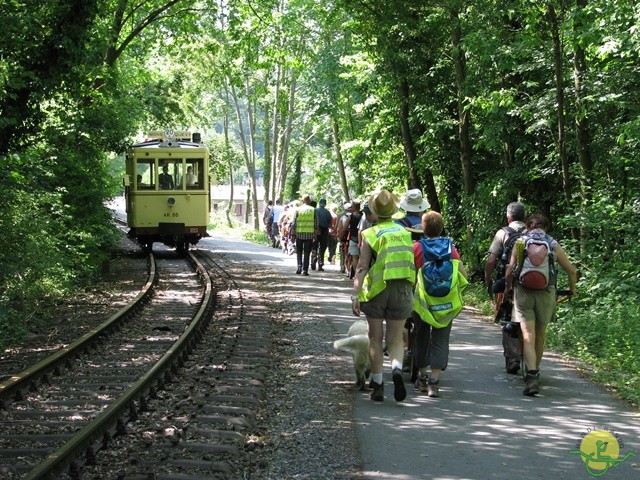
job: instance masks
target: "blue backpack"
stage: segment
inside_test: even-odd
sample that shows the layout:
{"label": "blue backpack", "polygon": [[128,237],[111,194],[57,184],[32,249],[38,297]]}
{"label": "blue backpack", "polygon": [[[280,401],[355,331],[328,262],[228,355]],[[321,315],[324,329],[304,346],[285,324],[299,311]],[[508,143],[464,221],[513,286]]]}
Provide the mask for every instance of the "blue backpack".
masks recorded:
{"label": "blue backpack", "polygon": [[452,245],[451,239],[444,237],[439,237],[435,238],[422,238],[420,241],[423,254],[424,265],[422,271],[425,289],[428,295],[434,297],[443,297],[449,294],[451,289],[453,273],[453,264],[451,259]]}

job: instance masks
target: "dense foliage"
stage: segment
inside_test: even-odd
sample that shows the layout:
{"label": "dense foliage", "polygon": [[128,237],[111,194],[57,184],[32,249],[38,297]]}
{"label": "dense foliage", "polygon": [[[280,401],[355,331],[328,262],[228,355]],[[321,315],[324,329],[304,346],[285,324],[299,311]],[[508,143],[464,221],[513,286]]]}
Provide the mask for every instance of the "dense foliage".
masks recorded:
{"label": "dense foliage", "polygon": [[[199,129],[215,151],[215,175],[221,183],[246,171],[256,192],[255,170],[264,169],[267,198],[288,200],[308,191],[338,204],[386,186],[399,194],[408,188],[422,188],[433,208],[442,212],[471,272],[480,272],[492,234],[505,222],[505,205],[519,198],[531,212],[544,212],[553,221],[552,235],[559,239],[581,271],[579,292],[552,327],[550,342],[558,349],[583,358],[631,398],[638,399],[640,371],[633,355],[640,343],[638,311],[640,247],[632,239],[640,227],[640,57],[640,6],[629,0],[547,0],[543,2],[479,0],[404,1],[334,0],[320,3],[308,0],[146,0],[135,3],[128,0],[1,3],[6,33],[0,39],[0,157],[2,190],[0,224],[8,245],[0,254],[0,338],[12,338],[39,318],[37,299],[60,294],[96,272],[114,236],[102,203],[118,191],[117,164],[111,161],[139,132],[166,127]],[[253,229],[259,229],[258,215],[253,215]]]}

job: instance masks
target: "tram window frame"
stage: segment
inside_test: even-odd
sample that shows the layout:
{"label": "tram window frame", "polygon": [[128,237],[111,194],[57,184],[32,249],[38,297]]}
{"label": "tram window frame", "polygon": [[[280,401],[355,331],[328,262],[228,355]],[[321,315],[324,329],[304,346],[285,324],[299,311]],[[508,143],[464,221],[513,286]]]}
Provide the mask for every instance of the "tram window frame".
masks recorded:
{"label": "tram window frame", "polygon": [[156,181],[156,177],[155,173],[156,169],[155,161],[152,159],[137,159],[136,166],[136,190],[155,190]]}
{"label": "tram window frame", "polygon": [[[186,159],[185,178],[185,186],[187,190],[199,190],[203,189],[204,183],[204,158],[190,158]],[[196,183],[193,185],[186,185],[186,172],[190,166],[193,168],[193,172],[196,177]]]}

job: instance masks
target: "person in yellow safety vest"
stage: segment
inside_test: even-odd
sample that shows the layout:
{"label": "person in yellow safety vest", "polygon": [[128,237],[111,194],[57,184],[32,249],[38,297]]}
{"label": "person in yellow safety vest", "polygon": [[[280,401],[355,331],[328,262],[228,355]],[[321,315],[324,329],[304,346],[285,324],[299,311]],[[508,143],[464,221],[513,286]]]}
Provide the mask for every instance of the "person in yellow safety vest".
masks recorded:
{"label": "person in yellow safety vest", "polygon": [[378,224],[362,231],[362,246],[354,280],[354,293],[352,297],[352,312],[358,317],[364,312],[368,323],[369,353],[371,360],[371,399],[375,401],[384,401],[383,366],[383,336],[386,340],[387,349],[391,362],[395,401],[402,401],[407,397],[402,374],[404,351],[403,331],[406,319],[412,314],[413,287],[416,276],[411,235],[404,227],[393,222],[391,217],[397,210],[397,198],[386,189],[369,197],[368,206],[378,218]]}
{"label": "person in yellow safety vest", "polygon": [[[442,371],[446,369],[448,363],[450,336],[452,321],[460,312],[463,306],[462,297],[462,292],[468,283],[466,271],[456,248],[451,244],[451,261],[453,265],[453,271],[451,279],[451,287],[449,293],[443,297],[431,297],[426,293],[422,269],[424,267],[423,240],[414,243],[414,254],[416,265],[418,269],[417,277],[418,281],[415,290],[413,307],[414,311],[413,318],[416,331],[416,347],[414,363],[419,372],[415,384],[415,388],[431,397],[439,397],[439,379]],[[444,230],[444,222],[442,217],[438,212],[430,211],[422,215],[422,228],[427,239],[440,238]],[[428,375],[428,366],[432,374]]]}
{"label": "person in yellow safety vest", "polygon": [[308,271],[309,267],[312,244],[317,237],[318,229],[318,223],[316,211],[310,204],[311,200],[309,195],[306,194],[302,196],[302,205],[296,209],[292,227],[296,240],[297,268],[296,274],[300,274],[309,275]]}

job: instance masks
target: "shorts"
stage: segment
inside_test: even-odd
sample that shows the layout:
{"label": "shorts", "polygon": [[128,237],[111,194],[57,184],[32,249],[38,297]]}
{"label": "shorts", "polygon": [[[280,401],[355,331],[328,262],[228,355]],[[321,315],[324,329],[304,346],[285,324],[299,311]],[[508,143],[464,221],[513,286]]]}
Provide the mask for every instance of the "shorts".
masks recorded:
{"label": "shorts", "polygon": [[348,253],[349,255],[358,256],[360,255],[360,247],[359,249],[358,244],[356,241],[350,240],[349,243],[348,249]]}
{"label": "shorts", "polygon": [[361,310],[367,317],[394,320],[405,320],[411,316],[413,308],[413,285],[407,280],[391,280],[386,282],[386,288],[372,299],[366,302],[361,303]]}
{"label": "shorts", "polygon": [[556,309],[556,299],[555,288],[550,288],[542,290],[533,290],[525,288],[521,286],[516,286],[514,293],[514,308],[512,321],[519,323],[526,321],[535,321],[536,324],[543,325],[547,325],[551,322],[555,315]]}

